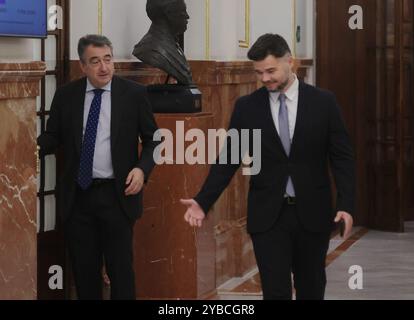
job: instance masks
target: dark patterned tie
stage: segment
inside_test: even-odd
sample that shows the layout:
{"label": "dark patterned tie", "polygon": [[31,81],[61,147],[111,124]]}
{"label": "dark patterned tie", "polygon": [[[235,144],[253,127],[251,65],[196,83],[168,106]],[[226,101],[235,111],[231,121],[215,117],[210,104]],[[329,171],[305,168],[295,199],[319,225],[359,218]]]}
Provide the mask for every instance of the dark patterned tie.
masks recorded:
{"label": "dark patterned tie", "polygon": [[[286,95],[281,93],[279,96],[280,103],[279,116],[279,135],[287,156],[289,156],[290,152],[291,144],[289,128],[289,124],[288,113],[286,102]],[[286,194],[290,196],[294,197],[295,195],[294,187],[290,176],[289,176],[286,188]]]}
{"label": "dark patterned tie", "polygon": [[92,181],[92,175],[93,163],[97,131],[101,106],[102,96],[104,90],[100,89],[94,89],[94,96],[89,112],[85,131],[83,139],[79,170],[78,177],[78,183],[81,188],[85,190],[91,185]]}

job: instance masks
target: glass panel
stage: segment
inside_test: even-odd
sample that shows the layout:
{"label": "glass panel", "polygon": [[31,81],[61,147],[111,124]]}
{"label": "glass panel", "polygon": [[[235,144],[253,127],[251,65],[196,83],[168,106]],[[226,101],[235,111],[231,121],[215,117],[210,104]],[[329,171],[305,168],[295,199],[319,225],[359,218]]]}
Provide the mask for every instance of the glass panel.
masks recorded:
{"label": "glass panel", "polygon": [[50,35],[45,41],[45,60],[47,68],[47,70],[55,70],[56,66],[56,38],[54,35]]}
{"label": "glass panel", "polygon": [[55,189],[56,185],[56,159],[55,155],[49,155],[45,157],[45,191],[51,191]]}
{"label": "glass panel", "polygon": [[40,192],[40,180],[41,174],[37,174],[36,178],[37,186],[37,191]]}
{"label": "glass panel", "polygon": [[41,131],[41,118],[39,117],[37,117],[37,127],[36,125],[37,129],[36,127],[37,131],[37,137],[40,135]]}
{"label": "glass panel", "polygon": [[41,59],[41,48],[42,40],[40,39],[33,39],[32,43],[33,45],[33,61],[40,61]]}
{"label": "glass panel", "polygon": [[46,125],[49,118],[49,115],[47,115],[43,118],[45,119],[45,123]]}
{"label": "glass panel", "polygon": [[53,75],[48,75],[46,77],[45,99],[45,110],[49,112],[50,108],[53,98],[54,94],[56,90],[56,77]]}
{"label": "glass panel", "polygon": [[[39,112],[41,107],[41,96],[37,96],[36,99],[36,111]],[[39,86],[41,91],[41,81],[39,81]]]}
{"label": "glass panel", "polygon": [[40,225],[39,227],[40,215],[40,202],[38,197],[37,200],[37,216],[36,220],[37,218],[36,222],[37,221],[36,225],[37,233],[39,233],[39,229]]}
{"label": "glass panel", "polygon": [[45,220],[44,231],[51,231],[55,229],[56,217],[56,205],[55,196],[48,196],[46,197],[45,198]]}

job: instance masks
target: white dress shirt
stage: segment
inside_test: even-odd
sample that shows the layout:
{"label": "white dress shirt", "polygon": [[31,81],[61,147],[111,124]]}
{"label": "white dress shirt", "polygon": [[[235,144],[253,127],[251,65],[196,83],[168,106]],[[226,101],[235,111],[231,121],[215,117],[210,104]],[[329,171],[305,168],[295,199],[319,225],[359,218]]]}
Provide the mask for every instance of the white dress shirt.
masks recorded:
{"label": "white dress shirt", "polygon": [[[102,88],[104,91],[102,95],[101,107],[98,124],[94,155],[92,177],[95,178],[114,178],[111,150],[111,81],[106,86]],[[85,131],[90,108],[94,95],[93,89],[96,89],[90,82],[88,78],[84,104],[83,134],[84,135]]]}

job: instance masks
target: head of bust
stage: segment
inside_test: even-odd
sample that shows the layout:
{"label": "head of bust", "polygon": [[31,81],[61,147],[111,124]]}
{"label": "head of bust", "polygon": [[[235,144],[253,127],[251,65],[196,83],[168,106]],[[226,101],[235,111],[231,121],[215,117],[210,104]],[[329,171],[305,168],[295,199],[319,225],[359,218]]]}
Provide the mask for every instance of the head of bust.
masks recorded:
{"label": "head of bust", "polygon": [[166,24],[173,35],[176,36],[183,34],[187,30],[187,26],[189,18],[184,0],[148,0],[146,6],[147,15],[154,24]]}

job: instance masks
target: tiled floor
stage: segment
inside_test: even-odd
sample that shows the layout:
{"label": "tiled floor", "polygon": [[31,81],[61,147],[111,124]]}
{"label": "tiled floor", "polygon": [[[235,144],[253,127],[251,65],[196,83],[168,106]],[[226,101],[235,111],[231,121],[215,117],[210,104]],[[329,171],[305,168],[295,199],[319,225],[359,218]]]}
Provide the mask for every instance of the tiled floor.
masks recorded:
{"label": "tiled floor", "polygon": [[[414,300],[414,222],[406,223],[406,232],[402,234],[373,231],[362,228],[354,228],[352,235],[348,240],[344,241],[337,236],[331,239],[327,260],[327,275],[328,281],[325,298],[329,300],[346,299],[350,300],[407,299]],[[218,288],[218,295],[213,299],[228,300],[253,300],[262,299],[259,276],[256,268],[244,277],[232,279]],[[354,273],[349,272],[353,265],[363,272],[356,282]],[[362,284],[362,289],[350,289],[348,282]]]}

